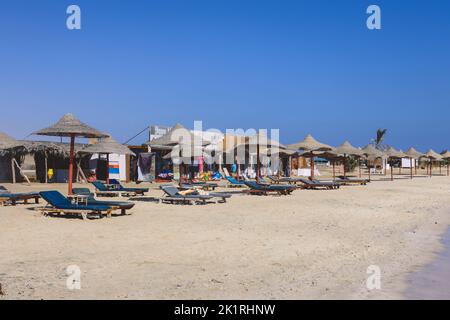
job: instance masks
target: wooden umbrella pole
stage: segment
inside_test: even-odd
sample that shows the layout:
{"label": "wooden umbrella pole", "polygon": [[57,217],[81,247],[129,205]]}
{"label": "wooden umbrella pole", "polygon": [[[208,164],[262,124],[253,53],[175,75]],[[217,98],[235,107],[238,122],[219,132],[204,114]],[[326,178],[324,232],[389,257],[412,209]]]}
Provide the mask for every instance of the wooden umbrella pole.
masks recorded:
{"label": "wooden umbrella pole", "polygon": [[411,156],[410,159],[410,178],[413,179],[413,164]]}
{"label": "wooden umbrella pole", "polygon": [[447,175],[448,177],[450,172],[449,171],[449,162],[447,159]]}
{"label": "wooden umbrella pole", "polygon": [[391,177],[391,181],[395,180],[393,178],[393,172],[392,159],[390,162],[390,167]]}
{"label": "wooden umbrella pole", "polygon": [[432,176],[432,160],[430,157],[430,171],[429,172],[431,178]]}
{"label": "wooden umbrella pole", "polygon": [[74,150],[75,136],[73,133],[70,137],[70,150],[69,169],[69,180],[68,191],[68,195],[72,195],[73,181],[73,173],[74,155]]}
{"label": "wooden umbrella pole", "polygon": [[[368,173],[368,177],[370,183],[371,180],[371,172],[370,165],[370,161],[367,157],[367,163]],[[375,160],[374,163],[375,165]]]}
{"label": "wooden umbrella pole", "polygon": [[414,160],[415,166],[415,173],[417,176],[417,169],[418,163],[418,159],[416,159]]}
{"label": "wooden umbrella pole", "polygon": [[106,175],[106,179],[108,185],[109,183],[109,154],[106,154],[107,162]]}
{"label": "wooden umbrella pole", "polygon": [[259,183],[260,181],[260,160],[259,155],[260,157],[260,153],[259,140],[257,143],[257,163],[256,182]]}
{"label": "wooden umbrella pole", "polygon": [[314,180],[314,156],[312,152],[311,155],[310,166],[311,172],[310,176],[311,180]]}
{"label": "wooden umbrella pole", "polygon": [[348,157],[344,156],[343,163],[343,173],[345,179],[346,176],[346,162],[347,158]]}
{"label": "wooden umbrella pole", "polygon": [[440,160],[439,165],[439,174],[442,175],[442,164]]}
{"label": "wooden umbrella pole", "polygon": [[333,179],[334,181],[336,177],[335,174],[335,161],[333,158],[332,162],[333,168]]}
{"label": "wooden umbrella pole", "polygon": [[361,163],[360,158],[358,158],[358,162],[359,174],[359,178],[361,178],[362,177],[361,172]]}

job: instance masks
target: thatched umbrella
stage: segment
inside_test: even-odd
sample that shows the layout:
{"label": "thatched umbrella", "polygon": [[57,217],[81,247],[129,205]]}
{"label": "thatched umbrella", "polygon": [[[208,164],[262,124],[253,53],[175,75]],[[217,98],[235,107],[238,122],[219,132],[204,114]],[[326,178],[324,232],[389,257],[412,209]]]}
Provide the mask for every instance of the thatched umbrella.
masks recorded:
{"label": "thatched umbrella", "polygon": [[9,150],[23,146],[20,142],[3,132],[0,132],[0,151],[4,151]]}
{"label": "thatched umbrella", "polygon": [[326,151],[332,151],[333,147],[330,146],[317,141],[311,136],[313,135],[308,134],[302,141],[287,146],[289,149],[296,150],[306,151],[307,153],[302,154],[305,156],[309,156],[311,159],[311,174],[310,178],[314,180],[314,160],[315,152]]}
{"label": "thatched umbrella", "polygon": [[354,156],[358,158],[359,162],[359,158],[363,156],[363,151],[353,146],[347,141],[344,142],[344,143],[337,147],[335,149],[336,152],[343,155],[344,169],[344,178],[346,175],[346,169],[345,167],[347,158],[350,156]]}
{"label": "thatched umbrella", "polygon": [[74,153],[75,137],[92,138],[104,138],[109,136],[83,123],[79,120],[72,114],[65,114],[59,121],[53,125],[47,128],[35,132],[32,134],[50,136],[66,137],[70,137],[69,181],[68,188],[68,194],[71,195],[72,193],[73,175]]}
{"label": "thatched umbrella", "polygon": [[446,161],[447,163],[447,176],[449,176],[450,172],[449,164],[450,160],[450,151],[446,150],[445,151],[441,153],[442,159]]}
{"label": "thatched umbrella", "polygon": [[107,181],[109,184],[109,155],[112,154],[127,155],[136,156],[134,152],[133,152],[126,146],[119,143],[110,136],[106,138],[100,139],[97,143],[91,144],[79,151],[80,153],[97,154],[105,154],[107,158]]}
{"label": "thatched umbrella", "polygon": [[412,164],[413,158],[415,162],[415,166],[414,164],[416,175],[417,173],[417,160],[422,157],[424,156],[424,154],[417,151],[415,148],[412,147],[408,149],[405,154],[410,160],[410,176],[411,180],[413,177],[413,173]]}
{"label": "thatched umbrella", "polygon": [[385,155],[386,155],[389,161],[391,174],[391,181],[393,181],[393,171],[392,160],[395,159],[400,159],[404,157],[405,155],[404,153],[397,150],[392,147],[389,147],[389,149],[385,151]]}
{"label": "thatched umbrella", "polygon": [[[381,150],[375,148],[373,145],[369,144],[361,150],[363,154],[368,160],[371,159],[375,160],[378,158],[383,158],[384,154]],[[370,165],[368,169],[369,175],[368,173],[369,182],[371,179]]]}
{"label": "thatched umbrella", "polygon": [[439,154],[434,151],[435,150],[430,149],[425,153],[425,157],[429,159],[429,176],[432,177],[432,160],[439,161],[443,160],[443,157]]}
{"label": "thatched umbrella", "polygon": [[[178,146],[176,150],[178,151],[181,159],[181,154],[183,150],[186,150],[186,148],[191,148],[198,142],[200,142],[200,146],[205,146],[209,144],[209,142],[205,141],[200,137],[196,136],[182,125],[177,122],[167,133],[160,137],[149,141],[146,144],[152,148],[171,150],[176,146]],[[183,161],[179,164],[180,168],[180,181],[179,179],[180,186],[183,182],[183,168],[184,164]]]}
{"label": "thatched umbrella", "polygon": [[270,148],[271,153],[275,154],[276,153],[280,154],[280,150],[286,150],[287,148],[285,145],[281,144],[277,141],[267,138],[267,136],[258,131],[258,134],[249,137],[245,137],[245,141],[236,145],[235,150],[240,148],[241,146],[256,147],[257,166],[256,171],[256,180],[258,184],[260,182],[261,168],[260,155],[260,151],[261,145],[266,151],[266,155]]}

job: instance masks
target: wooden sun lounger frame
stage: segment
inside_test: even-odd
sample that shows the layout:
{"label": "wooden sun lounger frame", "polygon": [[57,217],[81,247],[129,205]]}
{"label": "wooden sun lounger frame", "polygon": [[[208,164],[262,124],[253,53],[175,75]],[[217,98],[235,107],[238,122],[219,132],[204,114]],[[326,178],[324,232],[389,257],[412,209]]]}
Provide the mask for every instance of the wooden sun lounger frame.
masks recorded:
{"label": "wooden sun lounger frame", "polygon": [[[37,208],[36,210],[40,211],[44,216],[47,216],[51,214],[58,214],[56,215],[65,214],[80,214],[83,220],[87,220],[88,214],[91,215],[96,215],[101,217],[103,213],[102,211],[83,210],[65,209],[59,209],[51,206],[47,206],[45,207]],[[108,218],[112,217],[112,213],[114,210],[121,209],[118,207],[110,207],[110,209],[103,212],[106,212],[107,219]]]}
{"label": "wooden sun lounger frame", "polygon": [[197,201],[204,205],[208,201],[214,201],[213,198],[191,198],[177,197],[165,196],[163,197],[158,198],[158,203],[162,204],[160,203],[168,202],[172,204],[179,203],[184,204],[197,205]]}
{"label": "wooden sun lounger frame", "polygon": [[343,179],[339,180],[340,179],[333,181],[341,185],[367,185],[368,181],[364,179],[353,179],[355,180],[349,179]]}
{"label": "wooden sun lounger frame", "polygon": [[293,191],[293,189],[283,190],[273,190],[255,189],[249,189],[251,188],[242,191],[242,192],[247,194],[258,195],[264,195],[266,196],[270,194],[286,195],[290,195]]}
{"label": "wooden sun lounger frame", "polygon": [[24,204],[28,204],[28,200],[34,199],[36,204],[39,204],[40,195],[25,195],[19,196],[15,198],[6,197],[2,197],[0,193],[0,206],[4,206],[9,203],[10,204],[13,206],[15,206],[16,205],[18,201],[23,201]]}

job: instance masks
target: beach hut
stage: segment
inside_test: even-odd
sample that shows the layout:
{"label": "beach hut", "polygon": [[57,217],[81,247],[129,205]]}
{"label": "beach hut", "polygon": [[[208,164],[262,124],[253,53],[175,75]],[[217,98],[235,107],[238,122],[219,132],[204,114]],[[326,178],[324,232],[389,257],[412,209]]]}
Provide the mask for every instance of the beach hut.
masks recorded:
{"label": "beach hut", "polygon": [[346,164],[348,157],[352,156],[358,158],[359,170],[359,175],[361,178],[360,158],[364,155],[362,150],[358,149],[353,146],[347,141],[344,142],[344,143],[339,146],[335,148],[335,152],[342,155],[344,168],[344,178],[346,175]]}
{"label": "beach hut", "polygon": [[[384,153],[380,150],[375,148],[373,145],[370,144],[365,147],[362,150],[363,155],[369,160],[373,160],[374,161],[379,158],[382,159],[384,155]],[[371,179],[371,174],[370,167],[368,164],[368,174],[369,182]]]}
{"label": "beach hut", "polygon": [[115,154],[129,156],[135,156],[134,152],[133,152],[126,146],[119,143],[110,136],[109,137],[100,139],[95,143],[87,146],[79,151],[80,153],[95,154],[102,154],[106,155],[107,168],[106,173],[106,180],[109,184],[109,180],[110,154]]}
{"label": "beach hut", "polygon": [[447,171],[447,176],[449,176],[450,172],[449,163],[450,165],[450,151],[446,150],[445,151],[441,153],[442,159],[446,161]]}
{"label": "beach hut", "polygon": [[425,157],[429,160],[429,176],[432,177],[432,167],[433,161],[442,161],[443,159],[443,157],[432,149],[430,149],[425,153]]}
{"label": "beach hut", "polygon": [[417,151],[414,147],[410,147],[406,152],[405,154],[410,160],[410,176],[411,180],[413,177],[413,168],[412,161],[414,160],[415,173],[417,174],[417,162],[420,158],[424,156],[424,154],[420,152]]}
{"label": "beach hut", "polygon": [[318,152],[327,151],[333,151],[333,147],[320,142],[313,138],[311,134],[308,134],[302,141],[287,146],[288,149],[295,150],[306,151],[301,155],[305,157],[310,157],[310,167],[311,169],[310,178],[314,180],[314,158]]}
{"label": "beach hut", "polygon": [[90,138],[106,138],[107,135],[85,124],[79,120],[72,114],[65,114],[59,121],[53,125],[47,128],[42,129],[33,133],[37,135],[53,136],[62,137],[70,137],[69,164],[69,173],[68,194],[71,195],[72,193],[73,177],[73,172],[75,152],[75,137]]}
{"label": "beach hut", "polygon": [[18,141],[7,134],[0,131],[0,180],[8,180],[12,179],[13,183],[16,183],[16,167],[20,170],[20,166],[15,157],[19,152],[24,150],[24,145]]}

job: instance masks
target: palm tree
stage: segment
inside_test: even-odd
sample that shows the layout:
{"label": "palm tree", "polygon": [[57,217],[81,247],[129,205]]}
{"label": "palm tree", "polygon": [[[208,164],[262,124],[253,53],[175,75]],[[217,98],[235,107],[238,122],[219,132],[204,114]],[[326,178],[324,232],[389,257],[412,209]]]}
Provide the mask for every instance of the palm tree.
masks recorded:
{"label": "palm tree", "polygon": [[383,145],[382,144],[382,143],[387,132],[387,129],[378,129],[376,133],[376,138],[374,139],[372,139],[372,144],[378,149],[383,150],[385,146]]}

